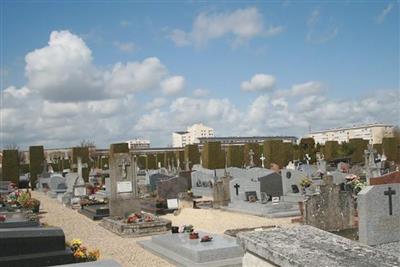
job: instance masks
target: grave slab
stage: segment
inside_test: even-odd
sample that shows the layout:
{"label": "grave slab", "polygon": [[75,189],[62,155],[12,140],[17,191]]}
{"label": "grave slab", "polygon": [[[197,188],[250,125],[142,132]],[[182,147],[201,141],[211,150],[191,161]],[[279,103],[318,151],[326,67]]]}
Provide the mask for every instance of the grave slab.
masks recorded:
{"label": "grave slab", "polygon": [[34,227],[39,226],[39,223],[37,219],[33,220],[32,220],[23,212],[0,212],[0,215],[4,215],[6,216],[6,220],[4,222],[0,222],[0,229],[3,228],[11,228],[30,227]]}
{"label": "grave slab", "polygon": [[108,204],[99,204],[95,205],[91,205],[83,206],[80,210],[79,208],[78,212],[93,220],[101,220],[101,219],[109,216],[109,208]]}
{"label": "grave slab", "polygon": [[121,265],[117,262],[114,260],[106,259],[108,260],[100,260],[91,262],[77,263],[72,264],[58,265],[52,267],[121,267]]}
{"label": "grave slab", "polygon": [[225,207],[219,207],[223,210],[234,212],[264,217],[271,218],[277,218],[298,216],[301,214],[297,203],[286,202],[282,202],[275,204],[270,203],[264,204],[257,202],[251,202],[241,201],[239,202],[235,202],[229,203],[229,205]]}
{"label": "grave slab", "polygon": [[400,241],[400,183],[394,183],[392,184],[386,184],[367,186],[361,191],[359,192],[357,201],[358,205],[359,227],[359,238],[360,242],[370,245],[376,245],[393,242]]}
{"label": "grave slab", "polygon": [[231,237],[223,235],[214,235],[199,231],[199,236],[201,237],[207,235],[214,237],[211,242],[200,242],[200,239],[190,240],[188,233],[171,234],[171,233],[162,235],[154,236],[149,240],[137,241],[141,246],[155,254],[160,256],[178,266],[188,266],[192,267],[209,266],[241,266],[241,263],[244,252],[241,247],[237,244],[235,239]]}
{"label": "grave slab", "polygon": [[[257,264],[269,263],[273,266],[298,267],[311,267],[330,266],[353,267],[391,267],[400,265],[400,259],[394,255],[366,245],[359,243],[307,225],[302,225],[287,229],[279,228],[274,228],[269,230],[243,233],[238,233],[238,239],[240,243],[245,249],[247,254],[249,253],[257,257]],[[256,262],[252,261],[253,267]],[[242,265],[245,267],[251,265]]]}

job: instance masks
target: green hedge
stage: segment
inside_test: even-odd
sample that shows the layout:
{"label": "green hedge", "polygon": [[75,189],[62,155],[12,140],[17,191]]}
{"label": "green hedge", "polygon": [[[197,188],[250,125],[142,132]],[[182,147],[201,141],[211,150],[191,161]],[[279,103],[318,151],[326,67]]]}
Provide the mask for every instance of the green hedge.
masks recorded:
{"label": "green hedge", "polygon": [[146,157],[143,155],[137,155],[137,164],[138,166],[141,170],[146,169]]}
{"label": "green hedge", "polygon": [[377,153],[381,154],[381,156],[383,151],[382,148],[382,144],[373,144],[373,149],[375,149]]}
{"label": "green hedge", "polygon": [[30,179],[32,187],[36,186],[37,179],[39,174],[43,172],[44,152],[44,147],[42,146],[30,146],[29,149],[29,154],[30,174]]}
{"label": "green hedge", "polygon": [[174,152],[175,156],[175,166],[178,167],[178,158],[179,160],[180,166],[179,166],[182,171],[184,168],[185,155],[185,151],[176,151]]}
{"label": "green hedge", "polygon": [[158,153],[156,154],[157,160],[156,160],[157,162],[157,169],[159,165],[158,164],[159,162],[161,166],[161,167],[165,168],[166,166],[166,160],[165,156],[166,157],[165,153]]}
{"label": "green hedge", "polygon": [[316,151],[315,140],[312,138],[302,138],[300,141],[299,148],[300,146],[300,160],[302,160],[304,159],[306,154],[308,154],[311,158],[310,164],[316,161],[316,154],[315,156]]}
{"label": "green hedge", "polygon": [[204,144],[202,152],[202,165],[204,168],[211,169],[221,169],[225,168],[225,153],[221,148],[221,142],[208,142]]}
{"label": "green hedge", "polygon": [[194,164],[199,164],[200,162],[200,154],[199,149],[197,144],[191,144],[185,146],[184,160],[183,165],[185,169],[185,162],[188,161],[190,162],[189,165],[190,170]]}
{"label": "green hedge", "polygon": [[150,169],[152,170],[157,169],[156,155],[152,154],[147,154],[146,161],[146,169]]}
{"label": "green hedge", "polygon": [[353,164],[355,163],[359,163],[364,162],[364,149],[365,151],[368,147],[368,144],[369,142],[370,141],[359,138],[353,138],[355,139],[350,139],[349,142],[350,148],[353,152],[351,155],[351,160]]}
{"label": "green hedge", "polygon": [[253,150],[254,153],[253,158],[254,166],[261,166],[261,159],[260,161],[261,153],[262,153],[261,150],[260,145],[257,143],[246,143],[243,148],[243,152],[244,162],[246,166],[249,166],[250,162],[250,158],[249,154],[250,150]]}
{"label": "green hedge", "polygon": [[19,159],[18,150],[3,150],[2,167],[3,180],[8,181],[10,181],[16,184],[20,183],[19,182]]}
{"label": "green hedge", "polygon": [[281,140],[266,140],[264,143],[264,156],[266,157],[265,166],[267,168],[269,168],[270,164],[274,163],[278,165],[282,168],[287,165],[290,160],[293,160],[294,154],[294,149],[291,143],[286,143]]}
{"label": "green hedge", "polygon": [[110,145],[109,153],[111,154],[118,153],[129,153],[129,148],[128,143],[115,143]]}
{"label": "green hedge", "polygon": [[230,167],[234,167],[243,168],[244,158],[243,146],[235,145],[229,145],[227,149],[227,166]]}
{"label": "green hedge", "polygon": [[386,137],[382,139],[382,148],[387,158],[387,160],[391,161],[395,161],[397,163],[399,162],[398,153],[398,145],[399,145],[395,137]]}
{"label": "green hedge", "polygon": [[326,160],[329,161],[334,159],[338,157],[339,145],[340,144],[336,141],[326,141],[323,149],[323,153]]}

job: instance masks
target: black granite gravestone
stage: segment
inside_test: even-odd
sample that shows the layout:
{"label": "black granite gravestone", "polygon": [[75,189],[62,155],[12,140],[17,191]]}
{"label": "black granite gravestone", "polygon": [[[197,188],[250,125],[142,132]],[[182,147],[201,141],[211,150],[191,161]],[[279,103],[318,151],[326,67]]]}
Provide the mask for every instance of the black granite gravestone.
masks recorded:
{"label": "black granite gravestone", "polygon": [[65,237],[62,229],[51,227],[46,228],[34,227],[25,227],[23,228],[0,229],[0,266],[49,266],[59,264],[64,264],[73,263],[74,259],[71,250],[65,246]]}

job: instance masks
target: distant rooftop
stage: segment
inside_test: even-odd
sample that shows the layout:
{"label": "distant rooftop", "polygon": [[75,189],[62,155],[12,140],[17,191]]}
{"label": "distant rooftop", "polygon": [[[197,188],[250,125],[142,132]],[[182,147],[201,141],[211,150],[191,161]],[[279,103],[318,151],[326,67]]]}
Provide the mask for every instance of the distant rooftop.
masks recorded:
{"label": "distant rooftop", "polygon": [[370,123],[372,124],[354,125],[349,127],[333,128],[328,129],[324,130],[314,131],[309,134],[323,133],[333,131],[338,131],[354,129],[358,129],[374,127],[394,127],[394,126],[390,124],[378,123]]}
{"label": "distant rooftop", "polygon": [[178,131],[174,133],[179,134],[181,135],[189,133],[188,131]]}
{"label": "distant rooftop", "polygon": [[262,142],[266,140],[285,140],[296,141],[298,137],[292,136],[232,136],[228,137],[202,137],[198,138],[201,144],[210,141],[219,141],[222,143],[243,143],[258,142]]}

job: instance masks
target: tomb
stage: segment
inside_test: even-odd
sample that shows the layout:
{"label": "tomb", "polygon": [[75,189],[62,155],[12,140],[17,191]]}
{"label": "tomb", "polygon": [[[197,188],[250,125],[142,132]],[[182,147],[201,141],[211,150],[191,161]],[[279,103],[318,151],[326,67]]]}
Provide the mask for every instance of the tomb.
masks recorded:
{"label": "tomb", "polygon": [[24,227],[22,228],[0,228],[0,266],[47,266],[74,263],[74,259],[71,250],[65,246],[65,236],[61,228],[48,227],[44,228],[38,227]]}
{"label": "tomb", "polygon": [[39,226],[39,222],[37,216],[34,214],[26,212],[12,212],[2,211],[1,213],[0,211],[0,216],[4,216],[5,220],[1,222],[0,223],[0,228],[11,228],[30,227],[34,227]]}
{"label": "tomb", "polygon": [[[237,244],[235,239],[229,236],[223,235],[214,235],[199,231],[200,239],[189,239],[189,233],[170,233],[162,235],[153,236],[150,240],[137,241],[141,246],[153,253],[160,256],[173,264],[180,266],[196,267],[205,266],[209,267],[216,266],[241,266],[242,258],[244,252],[241,247]],[[211,242],[201,242],[200,238],[207,235],[212,237]]]}
{"label": "tomb", "polygon": [[[109,159],[110,165],[110,169],[111,187],[110,185],[111,195],[109,201],[109,209],[110,217],[103,218],[100,224],[102,226],[110,231],[123,237],[134,237],[164,232],[169,230],[171,226],[171,221],[148,214],[141,214],[140,202],[138,196],[136,178],[136,156],[126,153],[111,153]],[[114,145],[111,145],[110,151],[113,151],[112,146]]]}
{"label": "tomb", "polygon": [[400,261],[398,256],[383,251],[316,228],[308,225],[302,225],[286,229],[282,228],[273,228],[263,231],[243,232],[238,234],[238,241],[242,245],[246,252],[243,258],[243,267],[264,266],[278,266],[293,267],[303,266],[311,267],[330,266],[353,267],[379,267],[400,266]]}
{"label": "tomb", "polygon": [[51,190],[46,193],[52,198],[57,198],[59,194],[60,195],[62,196],[67,190],[67,187],[66,182],[64,177],[63,177],[59,174],[55,174],[51,176],[49,182],[49,189]]}
{"label": "tomb", "polygon": [[359,227],[359,241],[365,244],[372,245],[377,245],[394,242],[400,243],[400,172],[396,172],[379,177],[370,178],[370,182],[374,185],[367,186],[359,192],[357,201],[358,205]]}
{"label": "tomb", "polygon": [[80,213],[93,220],[101,220],[101,219],[109,216],[110,214],[110,212],[108,204],[95,204],[93,205],[85,205],[81,207],[82,208],[77,211]]}

